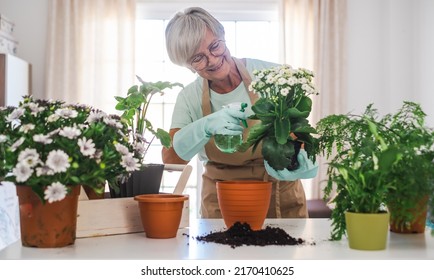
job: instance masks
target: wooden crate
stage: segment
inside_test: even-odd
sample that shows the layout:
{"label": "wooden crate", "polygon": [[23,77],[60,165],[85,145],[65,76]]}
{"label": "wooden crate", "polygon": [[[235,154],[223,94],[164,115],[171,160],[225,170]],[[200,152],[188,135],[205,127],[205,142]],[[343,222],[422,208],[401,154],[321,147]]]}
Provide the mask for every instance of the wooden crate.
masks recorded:
{"label": "wooden crate", "polygon": [[[81,238],[140,232],[144,232],[140,216],[138,203],[133,197],[121,198],[115,198],[88,200],[84,190],[81,190],[80,200],[78,206],[77,228],[76,237]],[[170,171],[182,171],[174,192],[176,194],[182,194],[193,167],[189,165],[165,165],[165,170]],[[188,227],[189,223],[189,200],[185,200],[180,224],[180,228]]]}

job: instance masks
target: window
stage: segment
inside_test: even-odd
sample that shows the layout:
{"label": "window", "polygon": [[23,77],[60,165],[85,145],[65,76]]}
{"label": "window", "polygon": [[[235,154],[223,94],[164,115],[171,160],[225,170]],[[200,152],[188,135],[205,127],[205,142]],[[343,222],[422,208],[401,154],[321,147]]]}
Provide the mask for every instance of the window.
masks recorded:
{"label": "window", "polygon": [[[211,8],[201,5],[221,21],[225,28],[227,45],[233,56],[241,58],[250,57],[275,62],[279,62],[278,42],[277,1],[253,1],[250,5],[246,1],[236,2],[214,3]],[[171,63],[166,53],[164,32],[168,21],[175,12],[184,8],[180,6],[173,7],[174,4],[149,2],[138,3],[138,16],[136,28],[136,74],[146,81],[164,81],[179,82],[185,85],[193,81],[197,76],[185,68],[177,66]],[[169,130],[174,106],[179,88],[167,92],[164,96],[155,96],[150,107],[149,116],[153,116],[151,120],[154,125]],[[197,210],[200,204],[197,199],[200,195],[199,189],[195,187],[201,184],[201,163],[194,158],[190,163],[193,167],[193,171],[187,184],[185,193],[190,195],[191,212],[196,218]],[[146,157],[147,162],[155,163],[162,162],[161,155],[161,144],[155,140]],[[172,192],[180,174],[164,173],[162,185],[164,192]],[[248,11],[246,7],[252,8]]]}

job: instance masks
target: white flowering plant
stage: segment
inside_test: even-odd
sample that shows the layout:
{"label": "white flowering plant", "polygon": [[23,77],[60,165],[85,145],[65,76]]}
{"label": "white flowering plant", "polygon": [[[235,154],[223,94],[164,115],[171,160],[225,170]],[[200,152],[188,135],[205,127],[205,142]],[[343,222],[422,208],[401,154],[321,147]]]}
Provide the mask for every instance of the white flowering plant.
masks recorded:
{"label": "white flowering plant", "polygon": [[106,181],[115,184],[118,176],[138,169],[141,158],[134,156],[135,150],[128,138],[129,131],[127,124],[123,123],[118,115],[109,115],[100,110],[85,105],[75,104],[66,104],[62,101],[40,100],[30,96],[23,98],[18,107],[12,107],[0,108],[0,180],[14,182],[17,186],[22,185],[30,186],[43,202],[52,202],[62,200],[72,187],[80,186],[87,186],[91,188],[97,193],[103,193]]}
{"label": "white flowering plant", "polygon": [[254,151],[261,142],[262,146],[262,155],[269,165],[276,170],[295,170],[299,167],[297,156],[302,145],[306,151],[308,158],[315,162],[316,155],[318,150],[316,138],[312,136],[317,132],[310,124],[308,118],[312,109],[312,100],[309,96],[318,95],[318,92],[313,83],[314,73],[308,70],[301,68],[297,69],[293,68],[289,65],[281,65],[266,69],[253,71],[254,78],[248,89],[259,95],[259,98],[252,107],[254,114],[248,118],[261,121],[250,128],[248,137],[244,143],[240,146],[239,151],[245,151],[252,145]]}

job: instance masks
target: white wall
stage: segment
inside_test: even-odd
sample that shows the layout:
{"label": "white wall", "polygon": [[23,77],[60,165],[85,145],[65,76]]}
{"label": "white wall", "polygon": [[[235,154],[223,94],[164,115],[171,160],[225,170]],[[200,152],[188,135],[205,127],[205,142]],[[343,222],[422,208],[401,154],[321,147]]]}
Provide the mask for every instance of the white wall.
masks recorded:
{"label": "white wall", "polygon": [[432,106],[434,102],[434,16],[434,0],[348,0],[348,51],[347,55],[348,79],[348,102],[347,111],[361,112],[370,103],[374,103],[381,113],[393,112],[402,105],[403,100],[415,101],[421,104],[423,109],[428,115],[427,124],[434,127],[434,112]]}
{"label": "white wall", "polygon": [[[393,112],[401,105],[403,100],[409,100],[421,103],[425,112],[429,115],[427,121],[430,126],[434,126],[434,112],[431,108],[434,104],[434,27],[434,1],[430,0],[348,0],[348,36],[347,71],[348,102],[346,111],[360,112],[370,103],[374,103],[381,113]],[[37,97],[45,88],[45,43],[47,31],[48,0],[0,0],[0,13],[8,17],[16,23],[15,38],[19,41],[18,56],[33,64],[33,94]]]}
{"label": "white wall", "polygon": [[45,51],[47,30],[48,8],[48,0],[0,0],[0,13],[15,23],[15,29],[13,33],[14,38],[18,41],[17,56],[32,64],[32,92],[35,97],[42,96],[45,86]]}

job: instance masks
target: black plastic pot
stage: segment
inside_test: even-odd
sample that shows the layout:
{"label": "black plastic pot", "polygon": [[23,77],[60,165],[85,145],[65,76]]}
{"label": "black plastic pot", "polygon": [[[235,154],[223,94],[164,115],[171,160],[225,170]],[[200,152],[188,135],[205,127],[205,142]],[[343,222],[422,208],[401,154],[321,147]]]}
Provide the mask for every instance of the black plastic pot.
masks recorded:
{"label": "black plastic pot", "polygon": [[164,164],[146,164],[138,171],[134,171],[126,182],[119,184],[120,191],[118,195],[111,187],[110,190],[110,194],[112,198],[123,197],[133,197],[137,195],[144,194],[158,194],[160,189],[162,176],[164,169]]}

